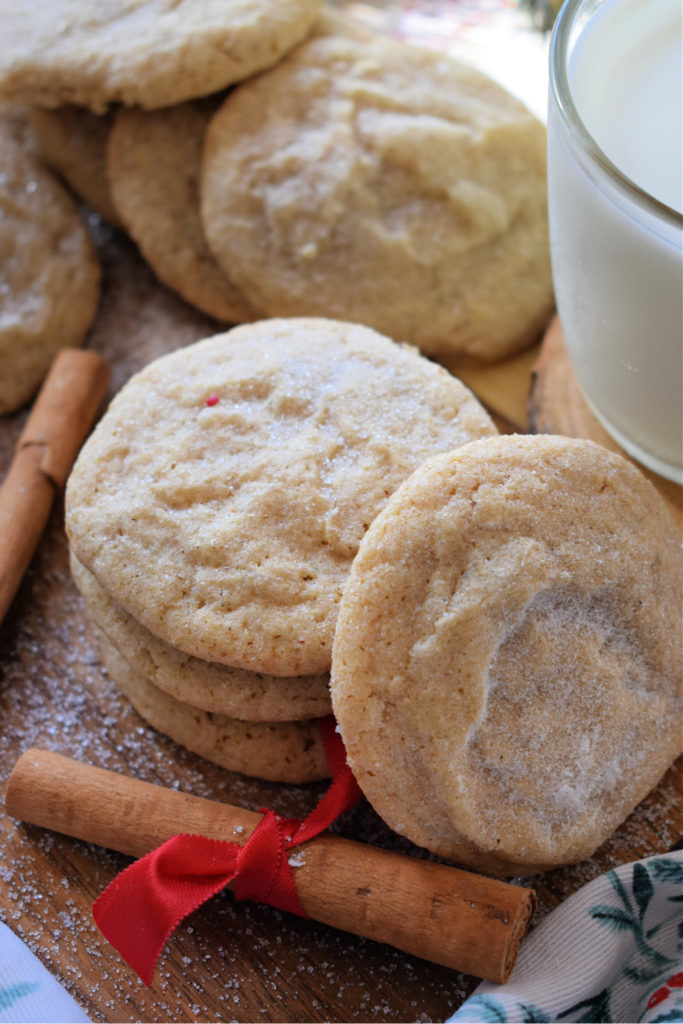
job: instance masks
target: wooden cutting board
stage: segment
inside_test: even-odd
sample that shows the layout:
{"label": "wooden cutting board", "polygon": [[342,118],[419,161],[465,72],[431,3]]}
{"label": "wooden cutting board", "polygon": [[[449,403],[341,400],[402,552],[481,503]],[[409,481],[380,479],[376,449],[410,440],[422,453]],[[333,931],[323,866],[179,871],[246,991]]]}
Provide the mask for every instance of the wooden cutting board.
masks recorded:
{"label": "wooden cutting board", "polygon": [[[30,568],[0,630],[0,916],[28,945],[67,988],[94,1022],[315,1021],[344,1022],[443,1020],[459,1006],[478,980],[400,952],[263,906],[237,902],[225,892],[200,909],[177,930],[163,953],[153,987],[146,989],[99,933],[91,917],[91,902],[129,861],[124,856],[13,820],[3,810],[7,777],[18,756],[31,746],[44,747],[77,759],[177,789],[256,810],[266,805],[285,815],[305,816],[325,787],[268,784],[224,771],[185,751],[147,726],[118,692],[99,662],[92,628],[69,574],[62,504],[57,502]],[[97,235],[105,285],[100,313],[87,343],[112,366],[112,394],[148,360],[220,329],[159,285],[126,238],[104,229]],[[538,890],[540,916],[605,869],[643,856],[668,851],[682,838],[683,765],[679,762],[613,837],[587,862],[522,881]],[[481,386],[482,397],[510,429],[524,429],[523,416],[537,352],[487,375]],[[342,835],[411,855],[421,853],[387,829],[365,803],[336,826]],[[0,420],[0,474],[4,473],[26,417],[26,411]],[[535,371],[534,400],[538,407],[543,366]]]}
{"label": "wooden cutting board", "polygon": [[529,384],[528,419],[528,429],[534,433],[557,433],[572,437],[584,437],[595,441],[629,458],[651,481],[668,504],[675,518],[680,524],[683,507],[683,488],[643,467],[628,456],[595,418],[583,397],[572,369],[559,322],[556,318],[549,327],[532,366]]}

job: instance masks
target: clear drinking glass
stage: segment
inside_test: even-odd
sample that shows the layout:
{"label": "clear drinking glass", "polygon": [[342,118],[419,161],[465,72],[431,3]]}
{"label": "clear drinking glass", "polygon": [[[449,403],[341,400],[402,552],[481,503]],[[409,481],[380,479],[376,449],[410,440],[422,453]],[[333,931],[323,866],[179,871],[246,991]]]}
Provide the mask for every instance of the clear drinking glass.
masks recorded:
{"label": "clear drinking glass", "polygon": [[654,471],[679,483],[683,481],[683,196],[681,42],[681,0],[566,0],[555,24],[551,41],[548,119],[548,183],[551,255],[558,313],[571,362],[581,390],[595,416],[626,452]]}

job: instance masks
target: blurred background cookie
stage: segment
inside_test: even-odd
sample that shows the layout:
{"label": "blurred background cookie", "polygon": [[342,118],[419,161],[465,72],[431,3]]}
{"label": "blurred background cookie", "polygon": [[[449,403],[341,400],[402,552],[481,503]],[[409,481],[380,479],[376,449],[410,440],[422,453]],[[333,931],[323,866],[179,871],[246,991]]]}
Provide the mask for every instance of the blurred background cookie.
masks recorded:
{"label": "blurred background cookie", "polygon": [[61,348],[82,345],[97,310],[100,292],[100,265],[93,244],[72,198],[42,162],[18,139],[16,125],[0,121],[0,414],[11,412],[30,400],[40,385],[55,355]]}
{"label": "blurred background cookie", "polygon": [[384,39],[324,35],[302,44],[274,67],[234,88],[212,119],[207,132],[201,183],[201,210],[206,237],[214,255],[253,306],[270,316],[316,315],[358,321],[433,355],[455,355],[485,362],[498,360],[537,340],[553,309],[547,230],[544,127],[517,99],[479,72],[438,53]]}
{"label": "blurred background cookie", "polygon": [[155,111],[145,111],[138,108],[120,108],[115,118],[108,144],[107,171],[114,203],[121,221],[160,280],[190,303],[218,320],[235,323],[256,319],[257,315],[222,268],[218,266],[205,239],[199,211],[199,175],[205,128],[222,98],[221,94]]}
{"label": "blurred background cookie", "polygon": [[320,12],[321,0],[183,0],[171,4],[156,0],[113,0],[104,4],[93,4],[85,0],[45,0],[27,5],[2,0],[0,7],[0,99],[51,107],[74,104],[102,114],[112,102],[156,108],[211,94],[273,64],[306,35]]}
{"label": "blurred background cookie", "polygon": [[67,105],[53,109],[35,107],[31,109],[29,122],[45,162],[64,179],[76,196],[84,201],[110,224],[118,226],[120,222],[110,194],[106,168],[106,150],[113,112],[99,116],[84,108]]}

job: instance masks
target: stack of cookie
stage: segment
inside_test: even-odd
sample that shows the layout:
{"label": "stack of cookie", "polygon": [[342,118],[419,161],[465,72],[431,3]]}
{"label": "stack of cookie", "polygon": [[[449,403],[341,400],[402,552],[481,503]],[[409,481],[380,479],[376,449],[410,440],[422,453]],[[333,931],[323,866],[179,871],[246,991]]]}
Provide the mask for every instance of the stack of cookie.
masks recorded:
{"label": "stack of cookie", "polygon": [[[162,282],[218,321],[235,324],[273,316],[323,316],[363,323],[439,358],[494,363],[537,340],[553,310],[547,226],[544,127],[517,99],[484,75],[444,55],[380,37],[310,0],[180,3],[164,10],[150,0],[93,11],[89,4],[45,4],[49,29],[30,22],[22,8],[7,8],[0,54],[0,96],[34,106],[33,127],[48,159],[104,215],[125,228]],[[63,5],[63,32],[52,32]]]}
{"label": "stack of cookie", "polygon": [[269,779],[296,782],[324,777],[328,773],[314,720],[331,710],[328,682],[336,615],[348,572],[363,535],[392,492],[425,458],[497,432],[485,411],[462,383],[419,353],[361,326],[313,318],[267,320],[234,328],[154,361],[123,387],[80,454],[66,488],[66,522],[76,583],[103,638],[103,657],[112,676],[149,723],[201,755],[228,768]]}
{"label": "stack of cookie", "polygon": [[158,730],[204,758],[231,770],[270,780],[297,783],[325,778],[328,771],[319,735],[312,720],[330,713],[329,674],[283,678],[200,659],[166,643],[124,610],[97,581],[96,577],[71,553],[71,572],[96,629],[102,664],[141,716]]}

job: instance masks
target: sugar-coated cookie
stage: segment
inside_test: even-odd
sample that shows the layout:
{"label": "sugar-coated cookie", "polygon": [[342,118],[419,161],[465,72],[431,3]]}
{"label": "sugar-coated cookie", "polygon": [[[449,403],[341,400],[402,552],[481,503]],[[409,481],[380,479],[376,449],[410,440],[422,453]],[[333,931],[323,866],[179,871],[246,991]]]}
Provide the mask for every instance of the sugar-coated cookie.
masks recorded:
{"label": "sugar-coated cookie", "polygon": [[215,92],[273,64],[306,35],[321,11],[320,0],[110,0],[104,4],[85,0],[39,0],[26,4],[0,0],[0,98],[50,107],[71,103],[102,113],[114,101],[154,109]]}
{"label": "sugar-coated cookie", "polygon": [[72,550],[117,604],[168,644],[205,660],[279,676],[313,675],[329,670],[333,632],[341,591],[361,537],[393,490],[428,456],[497,432],[489,417],[468,389],[440,366],[366,327],[337,321],[304,318],[262,321],[240,326],[160,358],[132,378],[117,395],[79,455],[66,487],[66,524]]}
{"label": "sugar-coated cookie", "polygon": [[106,170],[106,151],[113,114],[97,115],[86,109],[70,105],[52,109],[35,107],[31,110],[29,120],[31,128],[37,140],[45,162],[63,178],[75,194],[112,225],[119,226],[119,218],[111,197]]}
{"label": "sugar-coated cookie", "polygon": [[63,348],[82,345],[97,310],[100,293],[100,266],[93,244],[72,198],[43,163],[21,143],[15,125],[0,119],[0,414],[14,411],[34,396],[58,351]]}
{"label": "sugar-coated cookie", "polygon": [[326,778],[329,773],[321,737],[316,721],[267,723],[242,721],[218,714],[211,714],[175,699],[152,684],[132,668],[105,635],[100,632],[98,638],[102,659],[111,677],[141,717],[159,732],[202,757],[228,770],[272,781],[300,784]]}
{"label": "sugar-coated cookie", "polygon": [[344,593],[335,636],[331,685],[333,706],[355,776],[374,808],[393,829],[442,856],[489,872],[509,875],[587,859],[656,784],[681,749],[681,552],[679,532],[657,491],[629,461],[591,442],[543,435],[491,437],[426,461],[394,494],[363,538]]}
{"label": "sugar-coated cookie", "polygon": [[134,671],[174,698],[203,710],[249,721],[291,721],[322,717],[330,713],[329,674],[288,678],[268,676],[194,658],[160,640],[113,602],[91,573],[72,554],[71,559],[72,575],[90,616],[116,647]]}
{"label": "sugar-coated cookie", "polygon": [[238,86],[213,117],[207,133],[200,190],[205,234],[214,255],[253,306],[271,316],[317,315],[359,321],[434,355],[454,355],[489,362],[517,351],[538,337],[553,309],[547,230],[544,126],[515,98],[483,74],[440,53],[376,37],[352,39],[325,33],[298,47],[276,66]]}
{"label": "sugar-coated cookie", "polygon": [[199,213],[199,174],[205,127],[220,101],[215,96],[154,111],[145,111],[138,108],[118,108],[108,143],[107,168],[113,200],[121,221],[160,280],[190,303],[217,319],[229,322],[241,322],[256,319],[256,315],[225,272],[216,263],[205,239]]}

